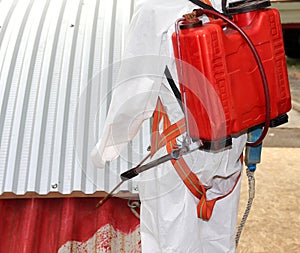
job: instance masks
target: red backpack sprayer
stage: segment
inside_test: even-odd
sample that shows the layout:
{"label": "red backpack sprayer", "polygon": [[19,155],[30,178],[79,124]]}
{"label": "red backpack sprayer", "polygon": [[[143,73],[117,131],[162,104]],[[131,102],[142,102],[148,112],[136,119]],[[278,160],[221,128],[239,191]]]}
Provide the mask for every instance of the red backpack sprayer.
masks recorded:
{"label": "red backpack sprayer", "polygon": [[[249,0],[232,3],[227,7],[226,0],[222,1],[223,15],[211,7],[197,0],[189,0],[202,7],[176,21],[176,31],[172,36],[181,93],[176,91],[176,87],[170,76],[167,67],[165,73],[174,93],[182,102],[182,107],[185,117],[186,137],[181,147],[169,150],[169,154],[145,164],[144,163],[151,155],[147,156],[135,167],[121,174],[121,182],[96,206],[101,206],[122,183],[136,176],[140,173],[167,161],[179,160],[184,155],[199,149],[219,151],[230,145],[233,136],[248,132],[248,141],[245,154],[245,162],[248,168],[249,181],[252,194],[249,199],[247,209],[237,235],[236,244],[248,214],[254,197],[254,182],[253,173],[260,158],[262,142],[267,133],[269,127],[275,127],[288,121],[287,113],[291,108],[291,100],[287,72],[280,19],[278,11],[269,7],[269,0]],[[204,15],[210,18],[210,22],[203,24],[198,18]],[[208,95],[214,93],[213,99]]]}
{"label": "red backpack sprayer", "polygon": [[[257,127],[264,123],[264,130],[261,137],[254,143],[248,145],[255,146],[261,142],[267,133],[269,126],[274,127],[287,122],[287,113],[291,108],[291,102],[279,14],[277,10],[264,8],[269,5],[269,1],[243,1],[230,4],[227,13],[231,15],[231,19],[212,10],[199,9],[190,14],[185,15],[185,18],[178,21],[176,34],[173,35],[174,50],[177,60],[178,72],[180,76],[181,89],[187,109],[186,116],[188,118],[190,135],[194,139],[200,139],[214,149],[218,149],[220,143],[227,145],[230,141],[230,136]],[[213,118],[213,126],[207,109],[201,99],[205,90],[197,81],[197,77],[189,65],[194,67],[204,75],[218,96],[225,118]],[[208,23],[204,24],[197,19],[202,15],[206,15],[215,19]],[[209,103],[211,113],[218,110],[216,103]]]}

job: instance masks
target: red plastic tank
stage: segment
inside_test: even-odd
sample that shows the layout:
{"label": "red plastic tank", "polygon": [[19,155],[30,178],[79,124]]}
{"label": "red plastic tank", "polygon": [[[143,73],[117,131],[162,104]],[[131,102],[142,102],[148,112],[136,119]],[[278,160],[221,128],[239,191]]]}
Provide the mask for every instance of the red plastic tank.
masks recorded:
{"label": "red plastic tank", "polygon": [[[175,57],[179,59],[178,46],[178,39],[179,43],[182,65],[177,60],[177,70],[181,75],[180,86],[181,92],[186,91],[183,99],[187,102],[189,127],[191,137],[208,141],[220,140],[245,131],[253,127],[264,123],[266,118],[266,111],[265,96],[261,76],[255,59],[248,45],[242,36],[234,29],[228,26],[220,19],[203,24],[200,22],[192,24],[181,24],[179,32],[179,39],[173,33],[173,42]],[[278,118],[280,123],[280,117],[291,109],[291,101],[280,19],[278,11],[272,8],[266,9],[262,9],[233,15],[233,21],[244,30],[253,43],[262,61],[267,79],[270,96],[271,118],[275,123]]]}

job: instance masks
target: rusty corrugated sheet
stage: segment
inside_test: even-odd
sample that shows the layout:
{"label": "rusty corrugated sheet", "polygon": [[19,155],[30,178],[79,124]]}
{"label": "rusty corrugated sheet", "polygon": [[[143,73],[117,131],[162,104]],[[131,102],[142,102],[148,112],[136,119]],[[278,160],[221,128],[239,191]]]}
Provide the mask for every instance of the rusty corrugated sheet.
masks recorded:
{"label": "rusty corrugated sheet", "polygon": [[139,221],[130,210],[127,205],[127,200],[121,199],[111,199],[99,209],[94,208],[99,199],[91,198],[66,198],[58,199],[14,199],[0,200],[0,212],[1,222],[0,231],[1,237],[0,252],[11,253],[69,253],[73,252],[80,253],[89,252],[100,253],[128,253],[141,252],[140,247],[140,242]]}
{"label": "rusty corrugated sheet", "polygon": [[[0,194],[11,193],[21,195],[32,192],[42,195],[51,193],[70,194],[75,191],[90,194],[100,191],[109,191],[119,180],[120,171],[132,167],[132,161],[138,162],[144,153],[143,147],[149,144],[142,133],[148,132],[147,126],[134,141],[135,151],[130,144],[127,153],[120,159],[110,164],[103,170],[95,169],[88,156],[100,135],[110,100],[110,93],[119,61],[123,50],[125,37],[134,7],[134,0],[5,0],[0,2]],[[134,191],[135,185],[127,182],[120,190]],[[110,168],[115,168],[114,174]]]}

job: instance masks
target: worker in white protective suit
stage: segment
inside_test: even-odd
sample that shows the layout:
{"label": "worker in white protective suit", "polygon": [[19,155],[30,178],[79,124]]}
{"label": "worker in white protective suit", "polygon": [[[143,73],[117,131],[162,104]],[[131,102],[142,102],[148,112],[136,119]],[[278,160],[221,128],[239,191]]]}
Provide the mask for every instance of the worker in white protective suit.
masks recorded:
{"label": "worker in white protective suit", "polygon": [[[246,135],[242,135],[233,139],[233,145],[229,148],[219,152],[210,152],[197,150],[183,157],[190,168],[207,188],[207,200],[223,196],[230,192],[228,196],[216,202],[211,218],[207,221],[198,218],[196,207],[199,201],[186,187],[169,161],[155,168],[140,174],[138,180],[138,189],[141,202],[140,225],[142,253],[214,253],[235,252],[235,234],[240,188],[240,176],[242,165],[240,159],[246,140]],[[159,97],[172,123],[183,118],[183,114],[164,76],[165,67],[167,64],[174,77],[176,73],[171,40],[175,21],[183,15],[199,7],[186,0],[137,0],[131,25],[128,33],[123,64],[120,71],[119,80],[113,92],[111,104],[102,135],[92,152],[92,159],[97,167],[103,167],[105,163],[118,157],[127,144],[137,133],[143,122],[152,116]],[[163,147],[152,158],[153,160],[167,153]],[[211,4],[220,11],[221,5],[221,0],[215,0]]]}

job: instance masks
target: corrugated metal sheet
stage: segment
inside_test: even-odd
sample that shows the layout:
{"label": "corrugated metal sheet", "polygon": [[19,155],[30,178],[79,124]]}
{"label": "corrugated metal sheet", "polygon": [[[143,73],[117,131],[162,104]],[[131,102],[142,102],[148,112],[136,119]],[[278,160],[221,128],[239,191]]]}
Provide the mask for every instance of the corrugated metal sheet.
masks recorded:
{"label": "corrugated metal sheet", "polygon": [[95,209],[95,204],[98,200],[94,198],[64,198],[62,199],[18,199],[0,200],[0,212],[1,222],[0,231],[1,237],[0,252],[11,253],[69,253],[74,252],[79,253],[96,252],[128,253],[141,252],[140,247],[140,242],[139,221],[130,210],[127,205],[127,201],[120,199],[112,199],[108,202],[100,209]]}
{"label": "corrugated metal sheet", "polygon": [[[148,131],[147,126],[128,147],[128,151],[123,158],[111,163],[103,170],[95,169],[89,158],[89,154],[99,137],[110,100],[110,92],[117,68],[116,62],[120,59],[124,45],[125,36],[134,7],[134,0],[8,0],[0,2],[0,145],[0,194],[10,192],[21,195],[30,192],[45,194],[52,192],[67,194],[77,191],[87,194],[110,189],[119,181],[119,174],[122,169],[131,168],[133,160],[138,161],[143,155],[143,146],[147,145],[142,134]],[[132,191],[136,187],[131,183],[127,183],[122,189]],[[114,173],[110,168],[118,168]]]}

